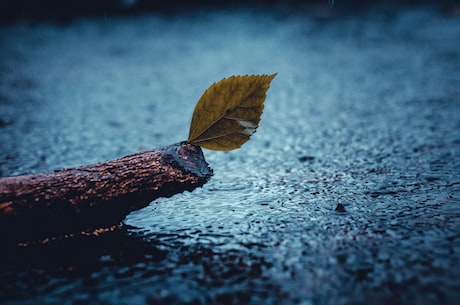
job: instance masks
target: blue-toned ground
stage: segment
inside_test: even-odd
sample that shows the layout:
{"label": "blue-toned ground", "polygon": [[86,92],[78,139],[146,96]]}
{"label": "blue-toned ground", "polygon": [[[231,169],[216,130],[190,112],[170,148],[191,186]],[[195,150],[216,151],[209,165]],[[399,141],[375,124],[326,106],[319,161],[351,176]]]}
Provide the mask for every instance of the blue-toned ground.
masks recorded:
{"label": "blue-toned ground", "polygon": [[[241,149],[229,152],[204,151],[216,174],[203,188],[159,200],[127,217],[125,230],[96,238],[69,240],[45,246],[3,251],[0,263],[0,303],[6,304],[458,304],[460,293],[460,19],[444,17],[436,7],[394,7],[389,5],[355,13],[324,15],[325,11],[263,11],[253,10],[211,11],[199,10],[177,15],[148,15],[77,20],[65,25],[45,23],[3,25],[0,29],[0,176],[49,171],[63,167],[94,163],[185,140],[195,103],[210,84],[230,75],[279,72],[271,86],[258,132]],[[345,212],[334,211],[338,204],[343,204]]]}

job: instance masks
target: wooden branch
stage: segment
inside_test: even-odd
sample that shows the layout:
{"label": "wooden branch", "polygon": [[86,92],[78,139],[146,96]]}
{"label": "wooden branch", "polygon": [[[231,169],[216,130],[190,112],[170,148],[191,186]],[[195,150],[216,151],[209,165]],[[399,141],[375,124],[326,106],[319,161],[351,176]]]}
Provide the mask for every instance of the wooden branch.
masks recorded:
{"label": "wooden branch", "polygon": [[28,241],[54,236],[111,227],[120,223],[129,212],[142,208],[158,197],[165,197],[201,186],[208,181],[212,172],[205,160],[200,147],[182,142],[164,148],[138,153],[115,160],[93,165],[61,169],[53,173],[37,174],[0,178],[0,238],[9,242]]}

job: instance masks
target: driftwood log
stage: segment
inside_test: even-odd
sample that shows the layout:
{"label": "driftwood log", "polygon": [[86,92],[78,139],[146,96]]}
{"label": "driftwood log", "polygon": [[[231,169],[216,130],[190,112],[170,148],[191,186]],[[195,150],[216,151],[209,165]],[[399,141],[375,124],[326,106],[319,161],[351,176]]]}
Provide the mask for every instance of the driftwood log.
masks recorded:
{"label": "driftwood log", "polygon": [[35,174],[0,178],[0,239],[4,242],[18,243],[95,230],[117,226],[129,212],[142,208],[158,197],[167,197],[186,190],[190,191],[206,183],[212,174],[200,147],[183,142],[155,150],[138,153],[115,160],[93,165],[61,169],[52,173]]}

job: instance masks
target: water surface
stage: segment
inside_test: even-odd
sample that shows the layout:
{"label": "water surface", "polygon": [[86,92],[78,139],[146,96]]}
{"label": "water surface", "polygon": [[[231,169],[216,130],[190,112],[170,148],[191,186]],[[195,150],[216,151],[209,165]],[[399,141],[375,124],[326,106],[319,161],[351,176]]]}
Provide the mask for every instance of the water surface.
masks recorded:
{"label": "water surface", "polygon": [[[177,15],[149,15],[77,20],[64,26],[51,23],[21,23],[0,27],[0,174],[4,176],[50,171],[58,168],[98,162],[185,140],[195,102],[209,85],[225,76],[279,72],[269,91],[262,120],[257,133],[241,149],[229,152],[204,151],[216,175],[202,188],[156,201],[126,217],[124,230],[99,237],[77,238],[44,246],[7,250],[0,265],[0,298],[3,304],[266,304],[456,304],[460,298],[460,73],[460,19],[446,18],[434,7],[397,8],[389,6],[353,14],[320,17],[301,10],[295,13],[250,10],[200,11]],[[340,203],[346,212],[335,210]]]}

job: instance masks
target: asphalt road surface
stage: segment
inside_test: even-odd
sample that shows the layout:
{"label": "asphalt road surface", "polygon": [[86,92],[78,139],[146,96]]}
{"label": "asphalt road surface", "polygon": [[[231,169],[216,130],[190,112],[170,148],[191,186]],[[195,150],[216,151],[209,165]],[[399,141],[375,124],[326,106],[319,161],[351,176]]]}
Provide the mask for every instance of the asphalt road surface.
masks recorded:
{"label": "asphalt road surface", "polygon": [[126,217],[124,230],[97,237],[77,238],[39,246],[2,250],[0,265],[0,300],[2,304],[425,304],[459,304],[460,293],[460,18],[445,16],[437,6],[382,6],[338,13],[323,7],[260,9],[195,10],[173,14],[154,14],[79,18],[64,24],[53,22],[18,22],[0,26],[0,176],[49,171],[64,167],[95,163],[186,140],[193,108],[203,91],[212,83],[230,75],[279,73],[270,87],[258,132],[240,149],[229,152],[203,151],[216,175],[200,189],[151,202],[149,206]]}

